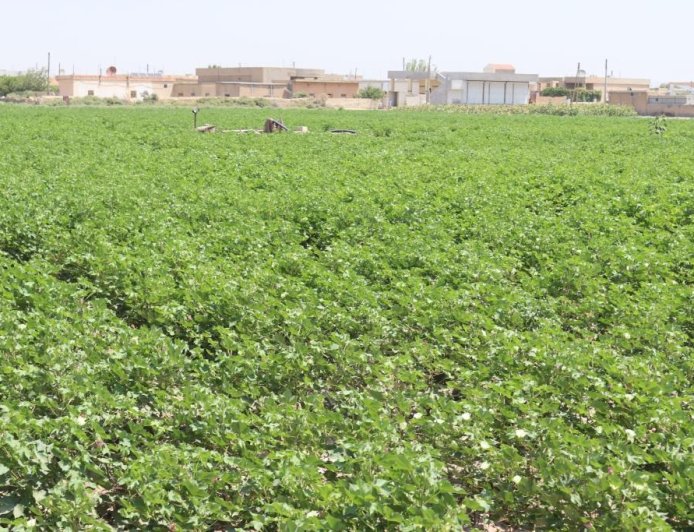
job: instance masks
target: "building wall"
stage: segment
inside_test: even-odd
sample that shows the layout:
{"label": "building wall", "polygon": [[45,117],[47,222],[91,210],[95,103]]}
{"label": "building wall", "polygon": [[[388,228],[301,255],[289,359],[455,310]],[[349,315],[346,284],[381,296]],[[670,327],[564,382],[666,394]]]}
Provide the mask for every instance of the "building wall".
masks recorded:
{"label": "building wall", "polygon": [[302,93],[314,97],[341,98],[355,98],[359,90],[359,83],[357,80],[353,81],[312,81],[296,80],[292,82],[292,91],[294,95]]}
{"label": "building wall", "polygon": [[215,97],[219,98],[230,97],[279,98],[284,97],[286,86],[282,84],[268,84],[236,82],[226,82],[220,83],[214,82],[192,83],[176,83],[173,88],[172,93],[172,97]]}
{"label": "building wall", "polygon": [[[280,98],[284,96],[285,86],[280,86],[269,84],[256,85],[250,84],[248,85],[239,85],[237,90],[240,97],[265,98]],[[228,95],[228,92],[224,93]]]}
{"label": "building wall", "polygon": [[328,98],[325,102],[326,108],[344,108],[354,110],[373,110],[383,108],[385,104],[380,100],[375,100],[360,98]]}
{"label": "building wall", "polygon": [[[589,76],[577,78],[574,76],[571,77],[557,78],[540,78],[540,83],[538,89],[540,91],[549,86],[566,88],[572,90],[577,87],[581,87],[590,90],[597,90],[601,92],[601,101],[605,101],[605,78],[600,76]],[[607,77],[607,95],[613,92],[626,91],[636,91],[649,90],[650,86],[650,80],[639,78],[625,78]]]}
{"label": "building wall", "polygon": [[320,69],[310,69],[275,67],[230,67],[226,68],[200,68],[196,69],[196,73],[200,82],[221,82],[225,81],[230,82],[276,83],[287,82],[293,77],[306,78],[317,78],[324,75],[324,71]]}
{"label": "building wall", "polygon": [[609,103],[615,105],[623,105],[632,106],[640,116],[651,116],[662,115],[680,117],[694,117],[694,105],[687,105],[663,103],[654,103],[649,96],[647,91],[625,91],[621,92],[609,92]]}
{"label": "building wall", "polygon": [[615,105],[621,105],[632,106],[638,114],[643,115],[647,114],[648,94],[646,91],[633,91],[627,92],[623,91],[609,92],[609,103]]}
{"label": "building wall", "polygon": [[694,105],[677,105],[659,104],[656,103],[652,104],[648,104],[646,114],[649,116],[653,116],[662,115],[676,117],[685,117],[694,118]]}
{"label": "building wall", "polygon": [[569,103],[569,99],[565,97],[559,96],[542,96],[538,94],[533,97],[532,103],[539,105],[561,105]]}
{"label": "building wall", "polygon": [[175,83],[172,89],[172,97],[176,98],[181,97],[195,97],[216,96],[216,83],[199,83],[183,82],[181,83]]}
{"label": "building wall", "polygon": [[112,77],[106,76],[59,76],[57,80],[60,96],[81,97],[93,96],[101,98],[116,98],[128,100],[138,100],[147,95],[155,94],[161,99],[167,99],[171,97],[175,82],[171,79],[158,79],[123,76]]}
{"label": "building wall", "polygon": [[432,92],[431,100],[433,104],[464,105],[515,105],[528,103],[530,94],[528,82],[498,81],[486,81],[455,79],[448,79],[442,86]]}

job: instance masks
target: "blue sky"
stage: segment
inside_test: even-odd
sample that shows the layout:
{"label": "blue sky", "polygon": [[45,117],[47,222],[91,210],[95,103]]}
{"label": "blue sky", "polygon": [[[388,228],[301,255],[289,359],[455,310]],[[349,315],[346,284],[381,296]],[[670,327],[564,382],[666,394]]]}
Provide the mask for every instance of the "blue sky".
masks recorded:
{"label": "blue sky", "polygon": [[47,51],[52,53],[53,73],[59,64],[67,72],[96,73],[114,63],[121,72],[142,72],[149,68],[172,73],[193,73],[196,66],[212,64],[316,67],[339,73],[357,73],[369,78],[384,78],[388,69],[399,69],[403,58],[431,58],[441,70],[477,71],[490,62],[513,63],[519,72],[546,75],[573,75],[579,60],[588,74],[602,74],[606,57],[615,76],[650,78],[655,83],[676,80],[694,80],[694,39],[691,28],[694,17],[694,0],[609,0],[593,2],[567,2],[559,0],[414,1],[386,2],[358,0],[334,1],[298,1],[144,0],[33,0],[29,2],[12,1],[2,6],[0,25],[0,69],[18,70],[46,64]]}

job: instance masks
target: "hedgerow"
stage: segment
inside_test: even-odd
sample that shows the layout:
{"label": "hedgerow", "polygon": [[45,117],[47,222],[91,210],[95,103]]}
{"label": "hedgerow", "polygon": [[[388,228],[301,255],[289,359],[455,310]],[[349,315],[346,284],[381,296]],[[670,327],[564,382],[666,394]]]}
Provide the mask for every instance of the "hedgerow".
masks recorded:
{"label": "hedgerow", "polygon": [[463,114],[520,115],[535,115],[574,116],[606,116],[621,117],[636,116],[637,114],[633,107],[607,104],[585,103],[578,104],[542,104],[520,105],[442,105],[413,107],[404,109],[409,111],[430,112],[438,113],[442,112]]}
{"label": "hedgerow", "polygon": [[[673,121],[664,135],[653,135],[648,123],[623,117],[459,116],[454,113],[283,111],[285,124],[310,126],[309,135],[198,135],[187,110],[146,108],[1,108],[0,113],[0,420],[0,527],[15,529],[455,529],[492,523],[509,528],[684,529],[694,526],[692,388],[693,298],[694,128],[689,121]],[[201,119],[227,129],[257,127],[266,116],[259,110],[202,109]],[[332,128],[357,129],[357,135],[332,135]]]}

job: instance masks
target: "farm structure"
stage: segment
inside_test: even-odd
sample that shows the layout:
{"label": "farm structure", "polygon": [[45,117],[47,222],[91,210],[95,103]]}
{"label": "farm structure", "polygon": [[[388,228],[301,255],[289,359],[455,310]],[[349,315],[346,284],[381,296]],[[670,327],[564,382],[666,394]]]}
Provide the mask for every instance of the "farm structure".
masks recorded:
{"label": "farm structure", "polygon": [[653,116],[662,115],[676,117],[687,117],[694,118],[694,95],[652,95],[645,91],[618,91],[609,93],[609,103],[615,105],[623,105],[633,107],[639,115],[646,116]]}
{"label": "farm structure", "polygon": [[428,103],[440,105],[453,104],[476,105],[515,105],[528,103],[530,94],[530,84],[537,82],[538,76],[534,74],[516,74],[513,65],[488,65],[483,72],[452,72],[448,71],[435,73],[424,72],[390,71],[388,75],[391,82],[389,97],[392,106],[414,106]]}
{"label": "farm structure", "polygon": [[55,78],[59,88],[59,94],[64,97],[84,97],[91,96],[103,98],[117,98],[127,100],[141,100],[145,97],[155,95],[160,99],[168,99],[172,97],[174,84],[184,82],[191,82],[191,78],[176,76],[166,76],[158,74],[146,75],[120,75],[110,68],[106,75],[84,75],[80,74],[66,75],[60,75]]}
{"label": "farm structure", "polygon": [[[590,76],[574,76],[563,77],[539,77],[537,87],[538,93],[547,88],[564,88],[570,90],[578,89],[593,90],[601,91],[600,102],[604,101],[605,84],[606,78],[602,76],[588,75]],[[613,92],[628,91],[648,91],[650,87],[650,80],[643,78],[626,78],[607,76],[607,95]]]}
{"label": "farm structure", "polygon": [[291,83],[295,80],[316,80],[324,77],[325,73],[322,69],[273,67],[216,67],[196,68],[196,76],[193,80],[176,84],[173,93],[173,97],[256,97],[281,98],[291,96]]}
{"label": "farm structure", "polygon": [[528,104],[530,91],[530,83],[537,81],[537,75],[509,73],[505,72],[495,73],[446,72],[439,74],[442,81],[439,87],[431,92],[431,103],[438,104],[498,105],[509,105]]}
{"label": "farm structure", "polygon": [[343,79],[292,80],[291,85],[291,91],[294,96],[301,94],[307,95],[312,97],[343,98],[356,98],[359,91],[360,85],[359,80],[355,79]]}

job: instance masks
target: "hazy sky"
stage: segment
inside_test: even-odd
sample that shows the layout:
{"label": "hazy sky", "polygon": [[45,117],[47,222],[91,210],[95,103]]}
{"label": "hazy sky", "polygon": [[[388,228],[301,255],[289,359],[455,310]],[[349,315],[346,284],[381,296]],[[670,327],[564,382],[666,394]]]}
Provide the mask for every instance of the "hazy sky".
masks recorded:
{"label": "hazy sky", "polygon": [[330,1],[296,0],[227,1],[217,0],[30,0],[0,0],[0,69],[18,70],[45,65],[47,52],[52,52],[52,70],[55,74],[59,62],[66,72],[95,73],[113,64],[122,72],[144,72],[148,67],[168,73],[194,73],[195,67],[213,64],[317,67],[338,73],[354,73],[370,78],[386,78],[387,70],[400,69],[403,58],[428,58],[441,70],[479,71],[489,62],[514,63],[518,72],[545,75],[574,75],[579,60],[588,74],[602,74],[606,57],[615,76],[651,78],[653,84],[671,80],[694,80],[694,0],[607,0],[591,2],[567,2],[560,0],[395,1],[361,0]]}

